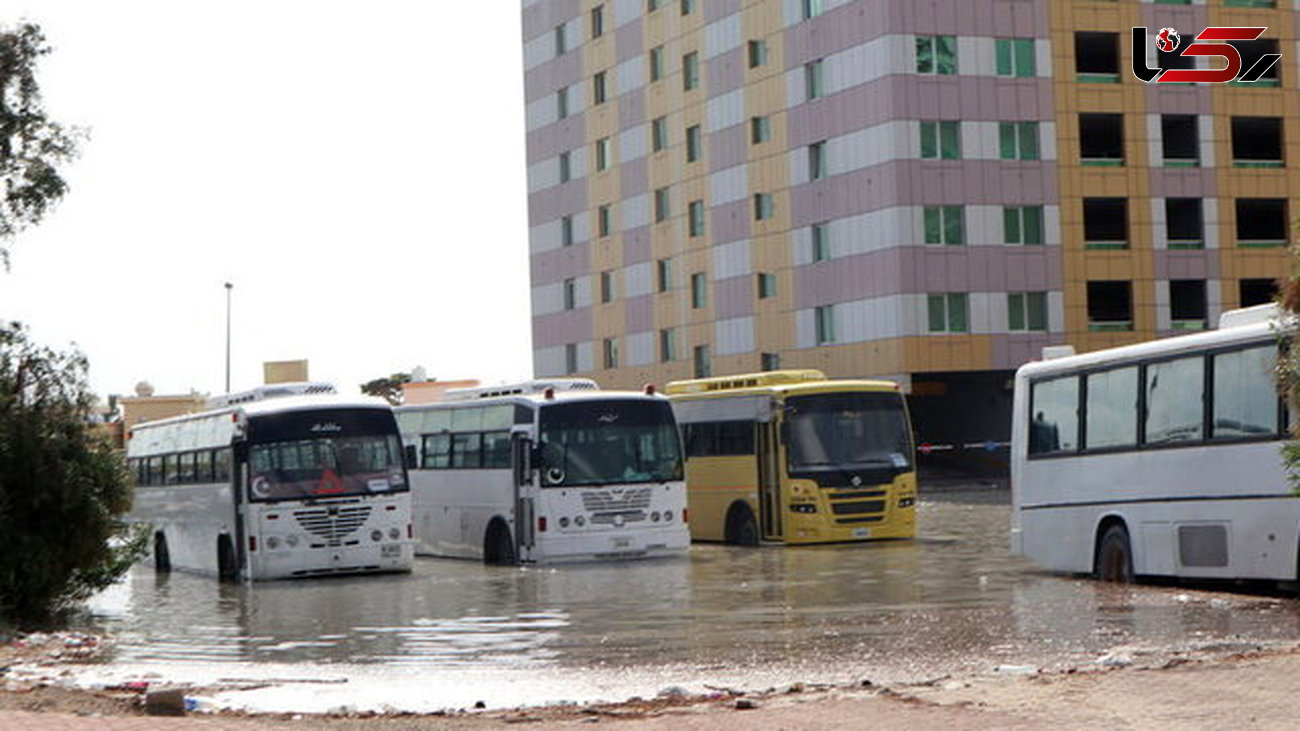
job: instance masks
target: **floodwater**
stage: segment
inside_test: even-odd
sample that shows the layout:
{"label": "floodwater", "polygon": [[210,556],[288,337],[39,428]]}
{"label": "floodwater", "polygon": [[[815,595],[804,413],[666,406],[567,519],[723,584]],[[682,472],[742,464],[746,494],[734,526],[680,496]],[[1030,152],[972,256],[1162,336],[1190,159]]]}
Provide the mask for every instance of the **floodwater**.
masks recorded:
{"label": "floodwater", "polygon": [[413,574],[225,585],[206,577],[176,574],[158,579],[149,567],[137,566],[123,583],[93,599],[87,629],[109,633],[117,640],[110,662],[78,671],[82,683],[135,679],[220,685],[204,702],[267,711],[322,711],[337,707],[423,711],[470,707],[480,701],[491,707],[649,697],[672,685],[694,693],[713,688],[762,689],[792,683],[898,682],[988,672],[1000,664],[1056,668],[1088,662],[1121,644],[1173,648],[1226,641],[1300,640],[1300,603],[1291,600],[1193,591],[1174,587],[1120,587],[1043,573],[1007,554],[1008,496],[1005,490],[969,489],[926,496],[919,505],[919,535],[915,541],[799,548],[696,545],[681,559],[539,568],[490,567],[467,561],[418,559]]}

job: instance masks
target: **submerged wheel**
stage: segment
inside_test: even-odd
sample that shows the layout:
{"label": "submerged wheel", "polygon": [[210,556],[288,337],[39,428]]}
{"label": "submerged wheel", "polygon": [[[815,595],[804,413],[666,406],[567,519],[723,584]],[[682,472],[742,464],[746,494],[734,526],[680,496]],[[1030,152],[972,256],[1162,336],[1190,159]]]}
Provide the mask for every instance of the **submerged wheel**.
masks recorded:
{"label": "submerged wheel", "polygon": [[753,514],[748,506],[742,505],[733,509],[730,516],[726,533],[726,539],[728,543],[744,546],[759,546],[759,535],[757,523]]}
{"label": "submerged wheel", "polygon": [[1094,574],[1097,580],[1121,583],[1132,583],[1134,579],[1132,556],[1128,531],[1123,525],[1115,524],[1106,529],[1099,543],[1094,563]]}
{"label": "submerged wheel", "polygon": [[514,546],[510,532],[501,522],[494,522],[490,525],[485,537],[484,548],[484,563],[492,565],[513,565],[517,563]]}
{"label": "submerged wheel", "polygon": [[156,573],[169,573],[171,569],[170,559],[168,547],[166,539],[162,532],[155,533],[153,550],[154,564]]}
{"label": "submerged wheel", "polygon": [[218,538],[217,552],[218,576],[222,581],[235,581],[238,577],[238,569],[233,544],[228,536],[223,535]]}

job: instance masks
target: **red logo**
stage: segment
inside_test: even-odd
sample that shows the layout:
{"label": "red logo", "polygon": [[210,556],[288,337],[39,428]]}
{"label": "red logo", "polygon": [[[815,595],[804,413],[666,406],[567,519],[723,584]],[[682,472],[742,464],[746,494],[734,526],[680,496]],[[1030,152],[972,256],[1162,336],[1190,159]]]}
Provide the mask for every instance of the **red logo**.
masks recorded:
{"label": "red logo", "polygon": [[1157,37],[1157,49],[1162,52],[1172,52],[1176,50],[1180,44],[1181,38],[1175,29],[1171,27],[1167,27],[1161,29]]}
{"label": "red logo", "polygon": [[[1262,54],[1243,74],[1241,53],[1229,41],[1256,41],[1268,27],[1207,27],[1178,55],[1189,57],[1202,56],[1223,58],[1227,64],[1222,68],[1187,69],[1181,68],[1150,68],[1146,66],[1144,50],[1147,36],[1147,27],[1132,27],[1132,69],[1135,76],[1144,82],[1179,83],[1220,83],[1232,81],[1251,82],[1257,81],[1281,59],[1280,54]],[[1180,37],[1174,28],[1161,28],[1156,40],[1156,46],[1159,53],[1175,53],[1180,45]]]}

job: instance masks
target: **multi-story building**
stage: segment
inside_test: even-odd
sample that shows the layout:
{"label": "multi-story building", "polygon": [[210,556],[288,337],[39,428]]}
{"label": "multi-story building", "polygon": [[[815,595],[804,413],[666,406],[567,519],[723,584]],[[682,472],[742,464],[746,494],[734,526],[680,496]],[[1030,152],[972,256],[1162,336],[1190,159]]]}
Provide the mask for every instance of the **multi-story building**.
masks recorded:
{"label": "multi-story building", "polygon": [[[1010,373],[1052,343],[1088,350],[1212,326],[1221,310],[1268,300],[1286,266],[1290,211],[1300,183],[1290,150],[1300,138],[1296,30],[1300,13],[1286,0],[523,0],[535,372],[540,376],[582,373],[612,387],[783,367],[819,368],[834,376],[883,376],[899,380],[908,391],[921,440],[952,444],[1004,440],[1009,430]],[[1268,26],[1262,40],[1236,44],[1247,65],[1266,52],[1283,56],[1259,83],[1145,84],[1130,71],[1132,26],[1151,29],[1141,50],[1150,66],[1188,66],[1196,60],[1155,50],[1157,29],[1176,27],[1187,42],[1209,25]]]}

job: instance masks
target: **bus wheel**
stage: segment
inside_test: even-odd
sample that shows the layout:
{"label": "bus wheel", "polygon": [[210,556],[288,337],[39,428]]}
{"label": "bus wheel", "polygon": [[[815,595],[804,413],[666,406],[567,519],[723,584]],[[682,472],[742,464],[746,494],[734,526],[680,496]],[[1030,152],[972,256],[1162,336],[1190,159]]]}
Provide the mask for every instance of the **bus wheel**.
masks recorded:
{"label": "bus wheel", "polygon": [[218,566],[218,578],[224,581],[233,581],[237,579],[238,571],[233,544],[228,536],[223,535],[218,538],[217,552]]}
{"label": "bus wheel", "polygon": [[752,512],[747,505],[739,505],[731,510],[726,531],[726,541],[732,544],[744,546],[759,546],[759,537],[757,524]]}
{"label": "bus wheel", "polygon": [[154,559],[154,565],[156,573],[167,573],[171,571],[170,557],[166,539],[162,532],[156,532],[154,539],[153,553]]}
{"label": "bus wheel", "polygon": [[484,563],[492,565],[513,565],[517,563],[513,542],[509,530],[500,521],[494,521],[489,527],[485,537],[484,550]]}
{"label": "bus wheel", "polygon": [[1123,525],[1115,524],[1106,529],[1098,546],[1094,564],[1094,573],[1097,580],[1121,583],[1132,583],[1134,579],[1132,557],[1128,532]]}

